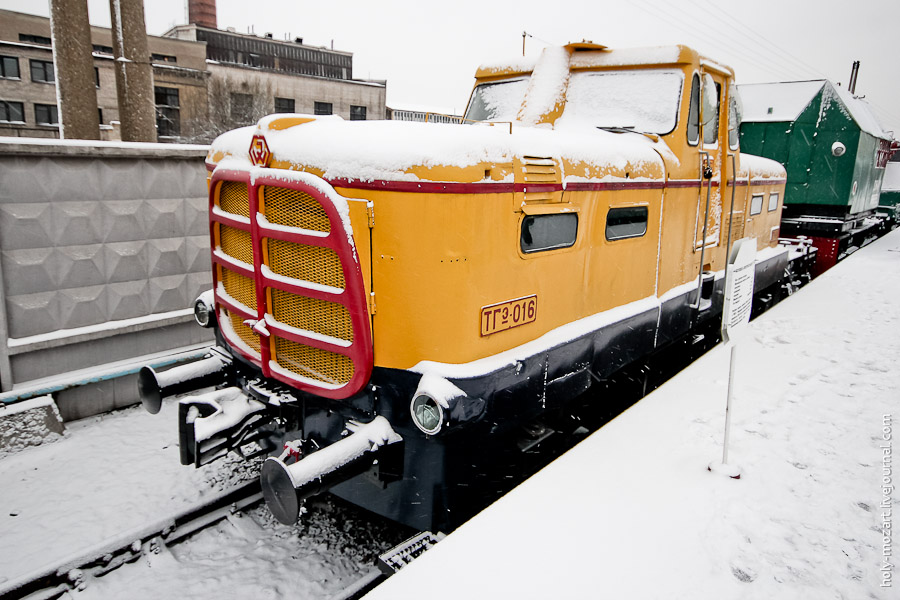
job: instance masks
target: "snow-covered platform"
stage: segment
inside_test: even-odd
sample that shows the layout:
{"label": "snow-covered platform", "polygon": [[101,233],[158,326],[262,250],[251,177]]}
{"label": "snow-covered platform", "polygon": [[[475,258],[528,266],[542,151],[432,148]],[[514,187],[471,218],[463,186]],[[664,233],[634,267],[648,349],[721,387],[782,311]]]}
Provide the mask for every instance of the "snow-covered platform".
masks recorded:
{"label": "snow-covered platform", "polygon": [[892,437],[900,425],[900,230],[861,250],[749,325],[751,332],[738,349],[730,459],[743,469],[740,481],[707,471],[707,464],[721,459],[729,352],[721,345],[476,517],[368,595],[366,599],[471,598],[897,598],[900,576],[896,573],[894,549],[900,550],[900,534],[891,538],[893,511],[900,503],[892,468]]}

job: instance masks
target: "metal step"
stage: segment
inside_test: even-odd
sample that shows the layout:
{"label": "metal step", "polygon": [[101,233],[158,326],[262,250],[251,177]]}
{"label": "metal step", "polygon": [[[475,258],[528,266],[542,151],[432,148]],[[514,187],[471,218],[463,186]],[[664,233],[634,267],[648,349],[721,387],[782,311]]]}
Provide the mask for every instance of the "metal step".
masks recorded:
{"label": "metal step", "polygon": [[443,533],[434,533],[427,531],[413,536],[382,554],[378,558],[377,565],[380,570],[387,575],[392,575],[446,537]]}

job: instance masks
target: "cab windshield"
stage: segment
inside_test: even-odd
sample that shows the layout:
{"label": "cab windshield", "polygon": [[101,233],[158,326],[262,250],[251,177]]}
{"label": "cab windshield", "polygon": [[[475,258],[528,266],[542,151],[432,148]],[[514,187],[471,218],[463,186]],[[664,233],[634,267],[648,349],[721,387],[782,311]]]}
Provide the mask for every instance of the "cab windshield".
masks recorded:
{"label": "cab windshield", "polygon": [[529,81],[528,77],[519,79],[478,85],[473,92],[470,102],[465,114],[465,119],[469,121],[514,121],[525,96]]}
{"label": "cab windshield", "polygon": [[629,129],[645,133],[664,134],[670,133],[676,126],[683,82],[683,72],[676,70],[638,70],[632,71],[582,72],[571,75],[567,93],[565,110],[561,118],[563,122],[609,129]]}

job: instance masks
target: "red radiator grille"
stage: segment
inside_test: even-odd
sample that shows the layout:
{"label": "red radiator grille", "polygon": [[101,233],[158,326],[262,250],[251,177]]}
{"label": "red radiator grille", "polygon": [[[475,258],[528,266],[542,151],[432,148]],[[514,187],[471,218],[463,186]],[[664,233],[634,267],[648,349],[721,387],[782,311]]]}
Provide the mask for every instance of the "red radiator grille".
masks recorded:
{"label": "red radiator grille", "polygon": [[[216,296],[229,327],[222,327],[226,339],[235,349],[260,367],[264,374],[311,393],[332,398],[344,398],[356,393],[367,383],[372,367],[371,326],[361,270],[334,202],[343,200],[332,191],[322,192],[324,181],[311,186],[306,174],[285,177],[285,173],[268,170],[254,175],[255,185],[249,185],[249,172],[216,170],[211,181],[211,206],[217,203],[220,210],[211,214],[211,236],[221,255],[213,254],[215,280],[227,294]],[[245,348],[250,348],[256,356],[246,356]],[[265,319],[265,326],[252,326]],[[243,304],[252,314],[244,315]],[[266,218],[256,219],[257,212]]]}

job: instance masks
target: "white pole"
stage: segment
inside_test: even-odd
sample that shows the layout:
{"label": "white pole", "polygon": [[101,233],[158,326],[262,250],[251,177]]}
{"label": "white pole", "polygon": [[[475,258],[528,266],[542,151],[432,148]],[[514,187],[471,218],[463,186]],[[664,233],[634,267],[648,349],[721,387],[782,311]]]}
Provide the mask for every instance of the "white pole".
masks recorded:
{"label": "white pole", "polygon": [[728,455],[731,419],[731,407],[733,391],[734,373],[735,369],[737,344],[733,340],[731,343],[730,362],[728,388],[727,392],[726,409],[725,428],[723,448],[723,456],[722,461],[723,465],[728,465]]}

